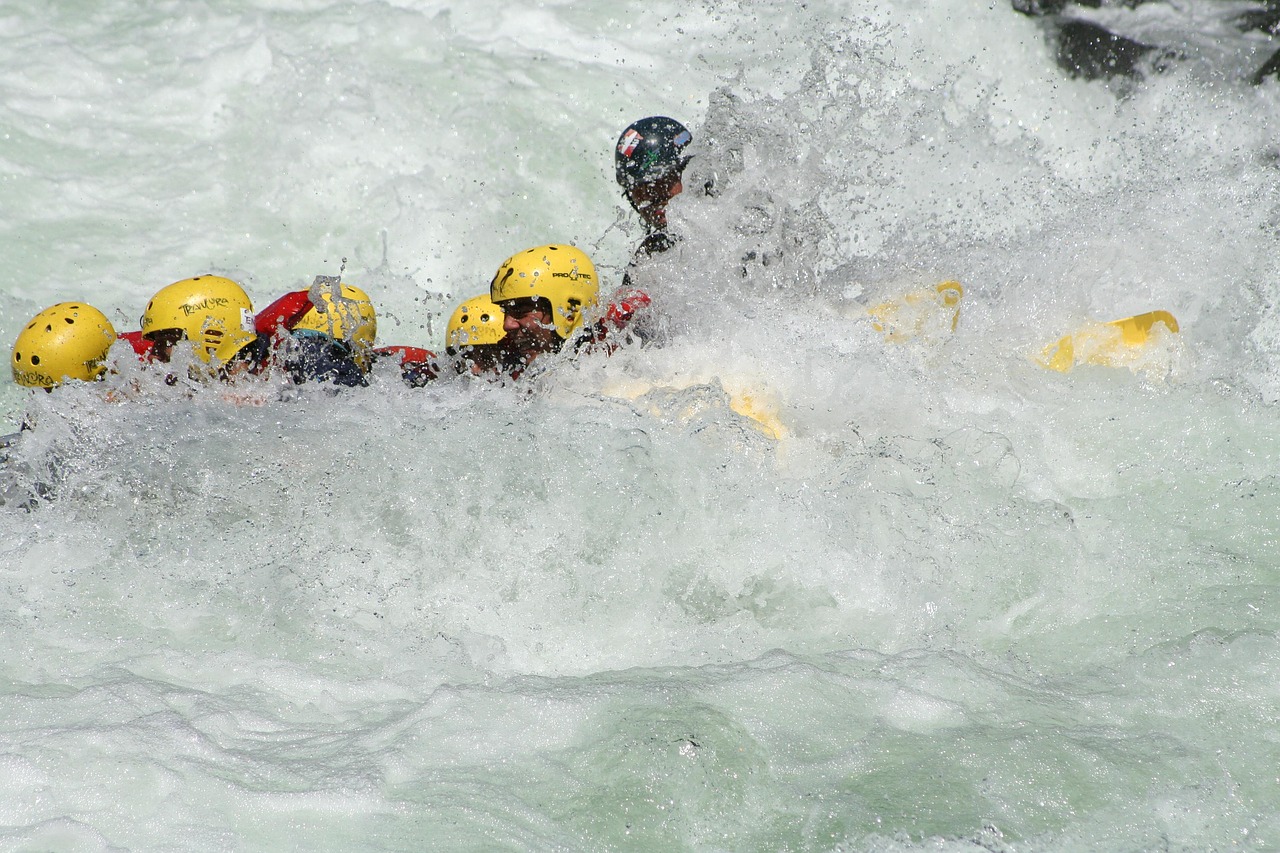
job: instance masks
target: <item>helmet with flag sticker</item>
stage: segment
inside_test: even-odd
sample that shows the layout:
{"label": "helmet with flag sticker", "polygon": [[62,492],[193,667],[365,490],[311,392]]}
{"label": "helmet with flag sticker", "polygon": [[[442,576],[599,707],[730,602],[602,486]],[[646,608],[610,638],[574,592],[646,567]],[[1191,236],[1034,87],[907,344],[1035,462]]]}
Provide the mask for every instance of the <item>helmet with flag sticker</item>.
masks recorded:
{"label": "helmet with flag sticker", "polygon": [[664,116],[651,116],[637,121],[628,126],[619,137],[615,150],[615,174],[617,182],[627,191],[640,184],[653,183],[683,171],[690,158],[683,153],[692,140],[691,132],[677,120]]}

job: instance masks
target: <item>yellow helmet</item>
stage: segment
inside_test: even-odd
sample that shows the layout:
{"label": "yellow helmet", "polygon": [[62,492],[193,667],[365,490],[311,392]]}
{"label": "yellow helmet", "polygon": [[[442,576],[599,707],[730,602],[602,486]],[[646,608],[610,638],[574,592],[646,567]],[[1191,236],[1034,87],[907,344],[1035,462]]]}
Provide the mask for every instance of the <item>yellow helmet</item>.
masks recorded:
{"label": "yellow helmet", "polygon": [[12,350],[11,361],[14,380],[22,386],[52,388],[68,380],[92,381],[101,378],[106,369],[104,363],[110,348],[117,338],[116,331],[106,316],[96,308],[79,302],[63,302],[48,308],[36,315],[20,333]]}
{"label": "yellow helmet", "polygon": [[446,335],[446,352],[453,354],[463,347],[491,345],[500,342],[505,335],[504,324],[504,314],[501,308],[492,301],[488,293],[483,293],[465,300],[457,306],[448,323]]}
{"label": "yellow helmet", "polygon": [[595,269],[589,257],[578,248],[567,245],[543,245],[515,254],[503,263],[491,283],[490,296],[493,302],[498,303],[513,299],[534,297],[545,299],[550,303],[555,329],[561,339],[567,339],[582,323],[583,311],[597,304],[599,286]]}
{"label": "yellow helmet", "polygon": [[143,336],[170,329],[180,329],[193,344],[197,357],[206,362],[225,363],[256,337],[252,304],[242,287],[232,280],[212,275],[202,275],[173,283],[159,290],[149,302],[140,321]]}
{"label": "yellow helmet", "polygon": [[294,327],[294,331],[301,330],[316,331],[346,342],[357,348],[372,348],[376,339],[377,327],[376,312],[369,296],[361,289],[341,282],[340,298],[335,301],[331,291],[321,291],[321,299],[325,309],[323,313],[315,308],[310,309]]}

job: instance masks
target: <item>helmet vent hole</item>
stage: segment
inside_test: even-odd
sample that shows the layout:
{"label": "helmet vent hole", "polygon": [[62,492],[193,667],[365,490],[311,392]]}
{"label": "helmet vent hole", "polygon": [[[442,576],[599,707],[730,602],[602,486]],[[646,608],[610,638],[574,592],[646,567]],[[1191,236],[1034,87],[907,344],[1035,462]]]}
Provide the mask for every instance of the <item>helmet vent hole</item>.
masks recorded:
{"label": "helmet vent hole", "polygon": [[32,365],[38,366],[40,363],[40,359],[38,355],[33,355],[31,358]]}
{"label": "helmet vent hole", "polygon": [[15,350],[14,355],[14,360],[18,362],[22,361],[23,357],[21,353]]}
{"label": "helmet vent hole", "polygon": [[75,320],[71,317],[67,317],[63,320],[69,325],[74,324]]}
{"label": "helmet vent hole", "polygon": [[52,332],[52,325],[51,323],[46,325],[46,332]]}

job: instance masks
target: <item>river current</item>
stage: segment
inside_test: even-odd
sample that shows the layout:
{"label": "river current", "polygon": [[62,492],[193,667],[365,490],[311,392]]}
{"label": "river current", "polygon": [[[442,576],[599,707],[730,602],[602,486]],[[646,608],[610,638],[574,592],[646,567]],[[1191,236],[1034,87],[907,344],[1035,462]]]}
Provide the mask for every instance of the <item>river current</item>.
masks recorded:
{"label": "river current", "polygon": [[[670,329],[667,345],[565,359],[522,387],[450,382],[413,390],[381,370],[370,387],[234,401],[212,388],[189,397],[147,385],[125,357],[108,387],[150,387],[138,400],[107,403],[99,385],[36,394],[2,379],[3,433],[34,423],[9,456],[0,521],[0,845],[2,850],[1272,850],[1280,848],[1280,557],[1280,83],[1243,78],[1276,48],[1267,34],[1230,31],[1219,0],[1146,4],[1147,27],[1220,47],[1133,80],[1074,79],[1057,66],[1042,23],[1000,1],[582,2],[246,0],[0,4],[0,251],[0,340],[55,301],[87,300],[129,331],[160,286],[206,271],[238,279],[259,307],[326,274],[367,289],[379,310],[379,342],[441,349],[448,311],[486,285],[508,254],[547,242],[578,244],[614,286],[643,230],[613,185],[612,145],[627,122],[652,113],[679,117],[694,133],[694,156],[670,218],[684,238],[645,279]],[[1073,330],[1157,309],[1178,318],[1129,364],[1045,370],[1042,350]],[[951,279],[965,287],[957,324],[935,317],[905,340],[887,342],[866,310]]]}

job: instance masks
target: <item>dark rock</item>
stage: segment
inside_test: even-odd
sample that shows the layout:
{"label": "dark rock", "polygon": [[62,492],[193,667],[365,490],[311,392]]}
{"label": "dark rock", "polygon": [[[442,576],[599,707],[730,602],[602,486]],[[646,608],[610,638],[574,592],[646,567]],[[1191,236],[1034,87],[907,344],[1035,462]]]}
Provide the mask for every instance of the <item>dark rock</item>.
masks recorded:
{"label": "dark rock", "polygon": [[1236,16],[1233,23],[1242,32],[1258,31],[1273,34],[1280,34],[1280,0],[1270,0],[1262,8],[1246,11]]}
{"label": "dark rock", "polygon": [[1280,50],[1277,50],[1266,63],[1265,62],[1250,80],[1255,85],[1261,85],[1268,76],[1273,76],[1280,79]]}
{"label": "dark rock", "polygon": [[1011,0],[1013,8],[1017,11],[1032,16],[1046,16],[1059,14],[1068,6],[1091,8],[1114,7],[1134,8],[1148,2],[1156,2],[1160,0]]}
{"label": "dark rock", "polygon": [[1015,10],[1027,15],[1039,17],[1059,14],[1071,0],[1012,0],[1012,5]]}
{"label": "dark rock", "polygon": [[[1073,76],[1085,79],[1139,78],[1145,73],[1166,71],[1178,60],[1186,59],[1187,42],[1175,45],[1152,45],[1127,37],[1080,16],[1087,9],[1131,9],[1150,3],[1168,4],[1168,0],[1010,0],[1012,8],[1019,13],[1043,19],[1043,31],[1056,47],[1058,65]],[[1213,14],[1219,21],[1243,33],[1258,32],[1280,36],[1280,0],[1261,0],[1251,4],[1221,3],[1221,12]],[[1270,77],[1280,78],[1280,50],[1249,78],[1257,86]],[[1216,10],[1217,0],[1200,0],[1209,5],[1195,9],[1197,14]]]}
{"label": "dark rock", "polygon": [[1057,35],[1057,60],[1060,67],[1075,76],[1090,80],[1120,76],[1139,77],[1138,63],[1156,48],[1115,34],[1098,25],[1077,18],[1060,23]]}

